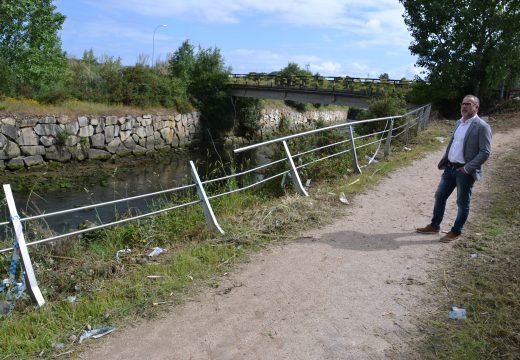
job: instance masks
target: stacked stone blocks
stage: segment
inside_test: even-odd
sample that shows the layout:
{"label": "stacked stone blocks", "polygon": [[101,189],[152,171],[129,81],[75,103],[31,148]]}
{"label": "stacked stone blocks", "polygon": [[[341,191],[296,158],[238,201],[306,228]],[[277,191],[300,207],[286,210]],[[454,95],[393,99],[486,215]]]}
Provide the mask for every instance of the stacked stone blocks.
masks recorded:
{"label": "stacked stone blocks", "polygon": [[127,116],[80,116],[75,119],[71,119],[67,116],[50,116],[18,119],[13,117],[0,118],[0,168],[7,168],[12,170],[42,164],[49,161],[66,162],[72,160],[82,161],[88,159],[108,159],[114,156],[140,155],[157,150],[182,147],[198,138],[200,127],[199,119],[201,113],[194,112],[185,114]]}

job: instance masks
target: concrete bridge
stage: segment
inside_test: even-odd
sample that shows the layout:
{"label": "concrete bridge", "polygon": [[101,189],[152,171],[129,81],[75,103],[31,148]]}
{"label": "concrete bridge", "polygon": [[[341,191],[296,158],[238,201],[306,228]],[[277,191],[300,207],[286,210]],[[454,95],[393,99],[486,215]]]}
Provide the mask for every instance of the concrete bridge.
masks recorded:
{"label": "concrete bridge", "polygon": [[232,96],[264,99],[288,100],[306,103],[335,104],[361,108],[367,108],[370,99],[389,93],[406,93],[410,88],[410,82],[406,80],[397,80],[364,78],[309,76],[296,76],[253,74],[233,74],[230,78],[230,87]]}

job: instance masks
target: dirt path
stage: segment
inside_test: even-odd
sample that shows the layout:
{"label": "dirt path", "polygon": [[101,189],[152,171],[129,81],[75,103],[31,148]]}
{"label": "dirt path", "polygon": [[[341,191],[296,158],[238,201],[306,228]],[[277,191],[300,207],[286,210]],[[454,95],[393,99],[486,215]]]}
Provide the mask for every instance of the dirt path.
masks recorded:
{"label": "dirt path", "polygon": [[[227,278],[221,288],[209,290],[193,301],[175,309],[164,318],[110,334],[99,347],[80,355],[82,359],[355,359],[376,359],[399,358],[398,354],[412,338],[419,306],[424,300],[429,271],[440,268],[443,257],[453,245],[438,243],[438,236],[414,234],[414,228],[429,223],[433,201],[433,193],[441,175],[435,167],[442,151],[438,151],[397,171],[369,192],[358,196],[345,211],[345,216],[330,226],[307,233],[295,243],[258,254]],[[487,166],[493,166],[493,159],[501,156],[520,136],[518,129],[505,134],[501,133],[494,135],[494,153]],[[444,228],[448,229],[453,220],[456,208],[453,197],[448,205]],[[485,182],[476,184],[475,195],[493,180],[488,177]]]}

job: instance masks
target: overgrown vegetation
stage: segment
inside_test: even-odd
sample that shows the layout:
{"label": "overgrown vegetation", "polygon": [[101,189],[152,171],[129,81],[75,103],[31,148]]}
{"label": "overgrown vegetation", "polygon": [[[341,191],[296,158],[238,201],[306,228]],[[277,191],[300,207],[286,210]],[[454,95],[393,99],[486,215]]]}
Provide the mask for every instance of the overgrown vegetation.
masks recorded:
{"label": "overgrown vegetation", "polygon": [[[518,241],[520,230],[520,190],[514,185],[520,174],[520,146],[516,145],[507,156],[498,160],[493,178],[493,184],[488,193],[480,194],[484,206],[480,208],[478,217],[470,228],[467,235],[458,244],[449,261],[445,279],[438,279],[438,285],[433,290],[434,302],[439,305],[426,323],[427,335],[420,346],[421,357],[427,359],[519,359],[520,352],[520,285],[518,280],[520,276],[520,245]],[[469,319],[456,321],[447,319],[447,309],[454,305],[465,308]],[[443,281],[449,290],[441,289]]]}
{"label": "overgrown vegetation", "polygon": [[500,1],[462,0],[447,1],[437,0],[400,0],[405,9],[404,19],[414,39],[409,48],[418,58],[417,65],[425,69],[425,81],[416,85],[415,101],[419,103],[434,102],[440,105],[440,109],[445,115],[453,113],[457,103],[467,94],[475,94],[481,98],[483,107],[491,107],[505,95],[505,90],[518,85],[520,65],[520,3],[515,0]]}
{"label": "overgrown vegetation", "polygon": [[[128,319],[153,316],[161,309],[181,302],[200,285],[218,286],[220,277],[237,261],[244,259],[250,251],[262,248],[269,242],[290,239],[301,231],[333,219],[341,205],[337,200],[338,193],[343,192],[350,196],[372,185],[395,168],[411,161],[439,145],[435,137],[446,133],[446,128],[432,126],[413,141],[413,151],[405,151],[396,145],[394,155],[365,170],[362,176],[353,174],[348,156],[338,157],[311,167],[304,174],[305,179],[312,179],[311,198],[304,198],[282,193],[277,178],[261,190],[237,193],[212,200],[214,210],[226,232],[222,237],[208,232],[199,206],[181,209],[129,224],[101,230],[82,238],[58,241],[54,245],[36,246],[31,251],[40,284],[48,303],[43,309],[34,309],[27,298],[20,300],[14,313],[0,322],[0,344],[4,358],[23,358],[37,355],[42,351],[48,356],[77,349],[77,338],[87,327],[123,326]],[[168,254],[146,259],[146,254],[155,246],[168,248]],[[2,255],[0,262],[2,273],[6,273],[10,258]],[[116,261],[116,251],[130,247],[133,252],[121,254],[121,262]],[[77,296],[73,304],[67,300],[67,296]],[[175,203],[178,199],[169,198],[162,201]],[[354,185],[347,185],[353,179],[360,179]],[[320,138],[315,141],[325,142],[329,140]],[[374,151],[374,147],[368,147],[366,151]]]}

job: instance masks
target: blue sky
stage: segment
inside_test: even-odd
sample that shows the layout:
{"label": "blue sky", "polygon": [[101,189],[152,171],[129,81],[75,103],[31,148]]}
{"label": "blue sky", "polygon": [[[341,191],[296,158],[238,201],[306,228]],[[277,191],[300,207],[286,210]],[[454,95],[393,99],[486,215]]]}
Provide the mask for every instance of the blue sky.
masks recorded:
{"label": "blue sky", "polygon": [[63,48],[69,56],[80,58],[84,50],[92,49],[97,57],[103,56],[120,57],[125,65],[135,65],[140,54],[164,60],[188,38],[192,44],[204,47],[216,47],[220,49],[227,65],[232,67],[233,73],[264,72],[279,70],[290,62],[294,62],[314,73],[329,76],[342,76],[375,77],[387,72],[391,78],[412,78],[422,70],[414,67],[416,59],[407,49],[412,40],[402,18],[404,10],[398,0],[155,0],[55,0],[58,11],[67,16],[61,34]]}

